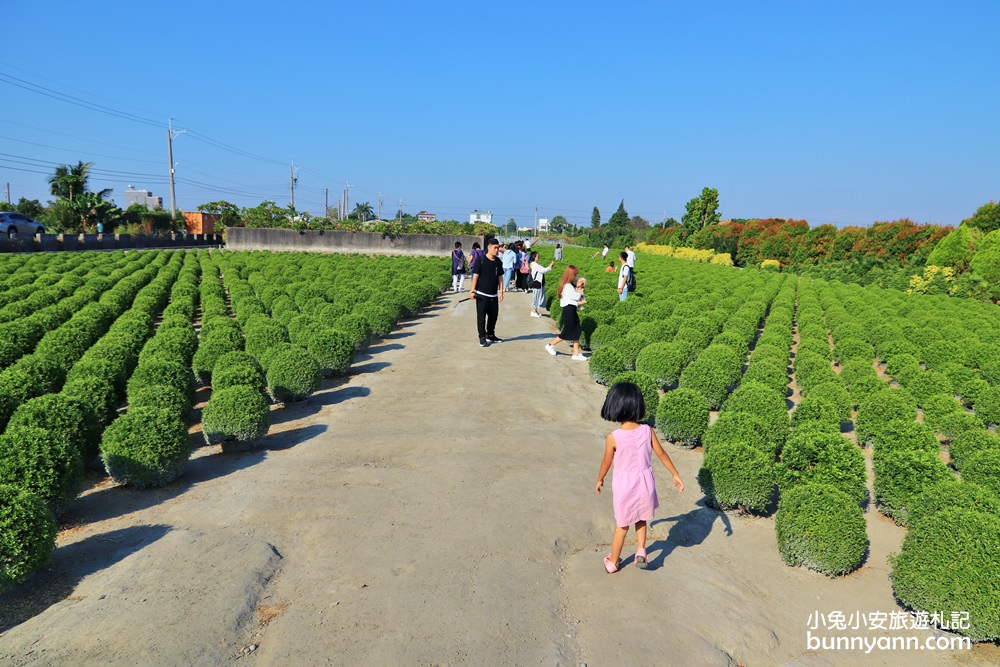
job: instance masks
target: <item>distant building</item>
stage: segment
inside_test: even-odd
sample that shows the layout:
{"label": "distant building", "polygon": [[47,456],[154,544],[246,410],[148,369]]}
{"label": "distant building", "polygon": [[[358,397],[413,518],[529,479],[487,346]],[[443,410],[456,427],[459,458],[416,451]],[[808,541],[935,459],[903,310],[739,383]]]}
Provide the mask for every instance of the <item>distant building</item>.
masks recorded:
{"label": "distant building", "polygon": [[162,197],[154,197],[151,191],[139,190],[135,190],[133,185],[129,185],[125,193],[126,207],[127,208],[134,204],[140,204],[146,207],[147,209],[152,210],[158,207],[162,208],[163,202]]}
{"label": "distant building", "polygon": [[432,213],[420,213],[416,216],[419,222],[436,222],[436,214]]}
{"label": "distant building", "polygon": [[475,209],[470,215],[470,223],[474,224],[479,223],[493,224],[492,221],[492,213],[489,211],[483,212]]}
{"label": "distant building", "polygon": [[216,222],[218,222],[221,216],[217,214],[196,211],[192,212],[182,212],[185,222],[185,227],[188,233],[193,234],[211,234],[215,233],[214,227]]}
{"label": "distant building", "polygon": [[544,233],[549,231],[549,220],[544,218],[538,218],[538,226],[537,231]]}

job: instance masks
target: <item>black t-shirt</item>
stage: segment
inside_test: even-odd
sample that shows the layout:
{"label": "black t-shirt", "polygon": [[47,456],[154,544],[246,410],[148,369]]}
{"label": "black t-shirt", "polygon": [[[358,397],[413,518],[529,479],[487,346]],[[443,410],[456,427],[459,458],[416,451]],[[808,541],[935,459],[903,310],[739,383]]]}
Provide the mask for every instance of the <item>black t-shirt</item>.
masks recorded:
{"label": "black t-shirt", "polygon": [[479,276],[476,285],[476,291],[489,295],[494,295],[498,294],[503,270],[501,261],[498,257],[492,260],[485,254],[477,264],[474,270],[474,274]]}

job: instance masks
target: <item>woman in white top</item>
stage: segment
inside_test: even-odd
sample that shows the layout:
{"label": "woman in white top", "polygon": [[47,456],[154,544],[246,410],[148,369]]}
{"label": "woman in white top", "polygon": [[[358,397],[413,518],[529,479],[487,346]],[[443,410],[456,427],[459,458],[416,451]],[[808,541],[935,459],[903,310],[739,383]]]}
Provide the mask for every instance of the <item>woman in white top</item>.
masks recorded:
{"label": "woman in white top", "polygon": [[544,286],[545,274],[551,270],[554,265],[554,261],[547,267],[541,266],[538,262],[538,252],[533,250],[530,254],[530,275],[532,281],[539,281],[540,287],[533,289],[531,317],[542,317],[538,309],[545,304],[545,297]]}
{"label": "woman in white top", "polygon": [[581,353],[579,340],[582,332],[578,311],[578,307],[586,303],[583,292],[586,280],[578,276],[578,270],[576,266],[570,264],[565,270],[561,279],[557,293],[560,297],[560,303],[562,310],[562,331],[552,342],[546,345],[546,351],[554,357],[557,353],[555,345],[563,341],[571,341],[573,345],[573,360],[587,360]]}

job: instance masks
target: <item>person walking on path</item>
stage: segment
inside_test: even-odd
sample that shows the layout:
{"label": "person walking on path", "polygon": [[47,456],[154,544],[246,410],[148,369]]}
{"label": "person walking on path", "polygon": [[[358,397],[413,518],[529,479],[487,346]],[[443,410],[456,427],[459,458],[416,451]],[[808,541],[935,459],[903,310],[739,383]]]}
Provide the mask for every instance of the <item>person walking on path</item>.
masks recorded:
{"label": "person walking on path", "polygon": [[650,456],[654,454],[670,472],[679,494],[683,491],[684,485],[676,468],[648,424],[639,424],[647,410],[641,391],[635,383],[621,382],[613,386],[607,395],[601,410],[603,420],[620,423],[620,427],[608,435],[596,485],[596,493],[601,493],[605,477],[613,463],[612,494],[615,522],[611,552],[603,561],[608,574],[617,572],[621,565],[620,558],[626,536],[631,525],[635,526],[637,545],[634,563],[641,569],[647,569],[647,557],[645,547],[648,522],[653,521],[655,509],[659,506]]}
{"label": "person walking on path", "polygon": [[563,257],[563,249],[561,243],[557,243],[554,253],[554,261],[562,261]]}
{"label": "person walking on path", "polygon": [[619,271],[618,285],[617,292],[618,292],[620,301],[625,301],[628,296],[628,284],[631,271],[627,261],[628,259],[627,253],[623,251],[619,256],[621,267]]}
{"label": "person walking on path", "polygon": [[514,270],[517,258],[517,254],[512,245],[508,246],[501,246],[499,250],[503,272],[503,285],[504,289],[511,289],[511,282],[514,274]]}
{"label": "person walking on path", "polygon": [[451,254],[452,264],[452,288],[453,292],[462,292],[465,278],[465,256],[462,250],[462,243],[456,240],[454,249]]}
{"label": "person walking on path", "polygon": [[585,361],[586,357],[582,355],[579,341],[582,331],[578,311],[578,307],[586,303],[583,297],[583,287],[586,281],[578,277],[579,271],[575,265],[568,265],[561,278],[557,292],[562,310],[562,330],[556,338],[545,346],[546,351],[551,355],[556,356],[557,352],[555,346],[562,341],[571,341],[573,345],[573,360]]}
{"label": "person walking on path", "polygon": [[549,272],[555,264],[554,260],[546,267],[541,266],[538,262],[539,253],[533,250],[530,254],[530,268],[533,291],[531,317],[542,317],[538,309],[545,304],[545,293],[544,288],[545,274]]}
{"label": "person walking on path", "polygon": [[481,259],[485,254],[478,241],[473,243],[469,258],[469,266],[468,268],[470,276],[474,271]]}
{"label": "person walking on path", "polygon": [[498,316],[499,304],[503,299],[504,285],[500,282],[503,275],[502,263],[497,257],[499,242],[494,238],[489,238],[486,242],[487,248],[486,253],[477,264],[473,273],[470,289],[470,296],[476,303],[479,343],[481,347],[486,347],[490,344],[503,341],[495,335],[495,327]]}

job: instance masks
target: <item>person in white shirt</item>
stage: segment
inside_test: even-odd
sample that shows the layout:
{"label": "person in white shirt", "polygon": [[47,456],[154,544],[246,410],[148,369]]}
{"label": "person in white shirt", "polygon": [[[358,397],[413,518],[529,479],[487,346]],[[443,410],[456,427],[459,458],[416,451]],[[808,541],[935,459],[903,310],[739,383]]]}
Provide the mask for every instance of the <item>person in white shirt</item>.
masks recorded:
{"label": "person in white shirt", "polygon": [[[609,251],[609,247],[607,243],[603,244],[603,248],[600,252],[600,254],[602,258],[602,260],[606,257]],[[596,258],[599,252],[595,252],[592,256],[592,258]]]}
{"label": "person in white shirt", "polygon": [[544,286],[545,274],[551,270],[555,262],[553,261],[546,267],[541,266],[538,262],[538,252],[533,250],[530,254],[530,275],[532,281],[537,281],[542,285],[537,288],[533,288],[533,293],[531,315],[533,317],[542,317],[538,309],[545,304],[545,295]]}
{"label": "person in white shirt", "polygon": [[578,313],[578,308],[586,303],[583,293],[586,281],[579,274],[577,267],[573,265],[568,265],[563,274],[557,291],[562,309],[562,330],[556,338],[544,347],[550,355],[557,356],[555,345],[563,341],[571,341],[573,345],[573,360],[587,360],[581,353],[579,340],[582,333],[582,329]]}
{"label": "person in white shirt", "polygon": [[631,269],[628,264],[628,256],[626,252],[621,252],[619,256],[621,267],[619,271],[618,286],[617,290],[619,295],[620,301],[625,301],[628,296],[628,291],[627,282]]}
{"label": "person in white shirt", "polygon": [[628,256],[627,263],[630,269],[634,269],[636,256],[634,252],[629,246],[625,246],[624,250]]}

